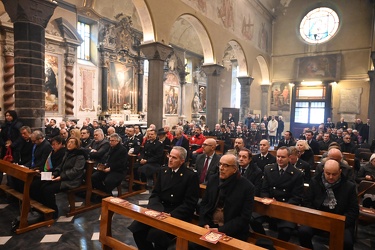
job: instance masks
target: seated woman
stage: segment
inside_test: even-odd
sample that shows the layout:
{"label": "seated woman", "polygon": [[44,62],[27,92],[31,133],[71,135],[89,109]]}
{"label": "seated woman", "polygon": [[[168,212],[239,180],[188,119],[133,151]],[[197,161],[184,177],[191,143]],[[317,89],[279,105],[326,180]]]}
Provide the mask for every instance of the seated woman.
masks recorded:
{"label": "seated woman", "polygon": [[365,165],[360,167],[360,170],[359,170],[357,175],[356,182],[359,183],[363,180],[370,181],[375,181],[375,153],[371,155],[369,162]]}
{"label": "seated woman", "polygon": [[298,140],[296,144],[296,147],[299,153],[299,158],[310,164],[310,168],[315,169],[314,160],[314,154],[312,150],[308,144],[306,140]]}
{"label": "seated woman", "polygon": [[86,160],[84,156],[84,152],[80,148],[80,139],[76,137],[70,137],[67,143],[67,149],[63,160],[61,164],[57,167],[53,169],[51,181],[44,181],[38,182],[39,185],[33,184],[31,192],[32,198],[38,200],[43,204],[55,210],[54,218],[58,218],[58,208],[56,204],[55,195],[57,193],[78,187],[80,186],[83,180],[85,165]]}

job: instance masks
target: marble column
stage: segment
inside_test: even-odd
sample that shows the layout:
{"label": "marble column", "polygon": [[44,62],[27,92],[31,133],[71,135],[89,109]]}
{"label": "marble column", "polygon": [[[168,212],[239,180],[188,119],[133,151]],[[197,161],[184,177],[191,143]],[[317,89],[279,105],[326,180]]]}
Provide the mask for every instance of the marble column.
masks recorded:
{"label": "marble column", "polygon": [[45,91],[44,87],[45,81],[45,29],[57,5],[55,2],[43,0],[2,0],[6,11],[10,18],[14,28],[14,39],[15,43],[14,48],[15,80],[15,108],[21,121],[26,125],[34,129],[40,129],[44,128],[45,109]]}
{"label": "marble column", "polygon": [[260,119],[261,121],[264,116],[265,115],[269,116],[268,112],[269,96],[270,85],[266,84],[268,85],[260,85],[261,87],[262,92],[261,101],[261,115]]}
{"label": "marble column", "polygon": [[[368,109],[368,119],[370,119],[369,135],[368,139],[370,140],[368,141],[371,145],[372,140],[375,138],[375,104],[374,106],[371,99],[375,96],[375,71],[373,70],[367,72],[370,78],[370,94],[369,92],[370,99]],[[375,54],[375,52],[370,53],[373,54],[371,55]],[[365,123],[366,121],[367,120],[362,121]]]}
{"label": "marble column", "polygon": [[219,106],[218,104],[220,99],[219,96],[219,86],[220,86],[219,82],[220,78],[219,78],[221,70],[225,67],[222,66],[217,64],[213,64],[211,65],[204,65],[203,64],[202,69],[205,73],[207,77],[207,87],[206,91],[207,95],[206,114],[206,123],[211,130],[213,130],[215,126],[216,122],[217,124],[219,120],[218,114],[219,112],[218,108]]}
{"label": "marble column", "polygon": [[3,79],[4,83],[3,88],[3,94],[2,94],[4,106],[4,111],[11,110],[15,110],[15,100],[14,96],[15,92],[14,67],[14,40],[13,31],[9,28],[3,27],[1,32],[2,36],[3,44],[3,54],[4,58],[3,73]]}
{"label": "marble column", "polygon": [[163,103],[164,105],[163,90],[164,64],[165,61],[172,51],[171,47],[161,43],[157,42],[143,44],[139,47],[148,60],[149,62],[148,92],[147,99],[147,125],[155,124],[157,128],[162,128],[163,116]]}
{"label": "marble column", "polygon": [[101,77],[101,103],[102,112],[101,114],[103,117],[108,114],[108,80],[109,60],[109,50],[108,50],[101,44],[99,47],[100,57]]}
{"label": "marble column", "polygon": [[250,77],[246,77],[245,76],[241,77],[237,77],[237,78],[241,85],[241,90],[240,109],[240,120],[238,121],[244,121],[245,116],[249,113],[250,105],[250,88],[252,81],[253,83],[254,78]]}
{"label": "marble column", "polygon": [[184,70],[181,72],[179,72],[180,80],[181,91],[179,101],[179,109],[178,113],[179,115],[179,119],[183,119],[184,117],[184,112],[185,114],[183,107],[186,102],[186,86],[187,82],[186,81],[186,77],[189,73]]}

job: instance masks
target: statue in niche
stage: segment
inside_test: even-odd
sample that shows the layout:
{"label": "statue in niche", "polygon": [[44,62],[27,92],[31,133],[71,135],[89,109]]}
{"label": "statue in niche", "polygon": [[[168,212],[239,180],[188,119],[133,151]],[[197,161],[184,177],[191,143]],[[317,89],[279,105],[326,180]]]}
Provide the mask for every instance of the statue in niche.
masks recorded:
{"label": "statue in niche", "polygon": [[195,93],[192,101],[192,109],[193,113],[197,113],[199,112],[200,102],[199,95],[196,91]]}

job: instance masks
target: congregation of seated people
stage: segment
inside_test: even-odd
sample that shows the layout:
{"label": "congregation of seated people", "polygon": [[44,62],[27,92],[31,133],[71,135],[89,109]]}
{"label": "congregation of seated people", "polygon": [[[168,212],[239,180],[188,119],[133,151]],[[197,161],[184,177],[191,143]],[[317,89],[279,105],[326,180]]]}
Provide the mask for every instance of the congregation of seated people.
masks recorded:
{"label": "congregation of seated people", "polygon": [[[229,236],[244,240],[248,237],[249,229],[265,235],[264,222],[268,222],[270,228],[277,230],[279,240],[289,241],[294,230],[298,230],[301,246],[312,247],[311,238],[317,231],[284,220],[271,218],[252,212],[254,196],[262,197],[265,204],[276,201],[303,206],[347,216],[344,239],[345,249],[353,249],[354,225],[359,213],[356,190],[356,184],[363,180],[375,181],[375,162],[374,145],[370,146],[368,137],[365,133],[365,126],[357,119],[352,130],[343,119],[335,125],[330,119],[316,128],[307,128],[295,139],[291,131],[284,131],[284,123],[281,116],[266,116],[262,120],[249,114],[243,122],[236,122],[229,118],[227,123],[216,124],[212,130],[206,125],[197,124],[193,122],[157,128],[152,123],[143,135],[140,125],[124,125],[123,121],[95,121],[91,124],[89,119],[84,120],[82,128],[77,128],[77,121],[62,121],[57,125],[55,119],[46,120],[45,134],[38,130],[33,131],[28,127],[18,123],[16,111],[6,111],[6,121],[1,130],[0,144],[3,159],[7,147],[12,147],[14,163],[23,165],[38,172],[53,172],[51,181],[42,181],[39,174],[32,183],[30,194],[32,198],[55,210],[57,216],[59,210],[53,195],[81,185],[83,181],[85,163],[87,159],[95,161],[97,166],[91,178],[93,188],[101,190],[110,196],[115,188],[124,180],[129,168],[129,155],[135,156],[134,177],[153,189],[150,201],[158,200],[155,204],[149,202],[149,207],[162,211],[166,211],[177,218],[190,221],[194,212],[191,208],[199,206],[199,225],[208,229],[225,233]],[[168,246],[173,236],[163,234],[151,228],[134,223],[130,228],[140,249],[157,245]],[[181,181],[191,184],[183,186],[176,194],[185,196],[176,198],[178,205],[166,198],[165,193],[170,195],[159,181],[167,180],[172,181],[169,176],[175,172],[187,174]],[[357,154],[355,164],[349,165],[345,158],[345,154],[355,154],[362,148],[368,149],[367,157]],[[198,205],[198,184],[207,185],[207,192]],[[22,192],[22,183],[9,177],[7,183]],[[147,242],[142,242],[140,233],[147,235]],[[186,214],[177,209],[184,207]],[[200,246],[192,245],[192,248],[200,249]],[[317,161],[316,155],[322,157]],[[304,183],[308,186],[304,191]],[[186,192],[192,196],[186,197]]]}

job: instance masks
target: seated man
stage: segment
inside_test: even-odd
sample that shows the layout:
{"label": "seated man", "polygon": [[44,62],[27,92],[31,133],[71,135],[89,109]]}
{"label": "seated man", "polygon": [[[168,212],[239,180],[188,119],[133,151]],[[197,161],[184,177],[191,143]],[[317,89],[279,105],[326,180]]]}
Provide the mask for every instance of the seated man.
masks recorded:
{"label": "seated man", "polygon": [[260,154],[255,155],[253,158],[254,163],[256,163],[261,170],[264,171],[264,167],[269,164],[272,164],[276,162],[276,157],[271,154],[268,151],[270,147],[268,140],[263,139],[265,140],[261,140],[259,144],[260,150]]}
{"label": "seated man", "polygon": [[290,148],[291,154],[289,160],[290,164],[298,169],[303,173],[304,177],[304,183],[309,183],[311,178],[310,164],[303,160],[299,158],[299,153],[296,147],[292,146]]}
{"label": "seated man", "polygon": [[36,130],[31,134],[30,138],[33,144],[31,160],[24,165],[32,169],[42,169],[49,155],[52,150],[52,148],[50,144],[45,138],[42,132],[38,130]]}
{"label": "seated man", "polygon": [[115,133],[110,135],[110,141],[109,139],[110,148],[104,157],[105,161],[98,165],[98,169],[92,175],[92,186],[105,192],[110,195],[112,195],[112,190],[120,184],[125,177],[126,172],[127,168],[127,150],[123,147],[121,143],[122,139],[118,134]]}
{"label": "seated man", "polygon": [[255,196],[260,196],[260,191],[262,183],[263,173],[261,169],[252,161],[252,155],[251,151],[246,148],[242,148],[239,152],[238,157],[238,162],[240,167],[240,171],[241,175],[249,180],[254,186],[255,190],[254,189]]}
{"label": "seated man", "polygon": [[93,160],[99,163],[105,161],[104,156],[108,151],[110,147],[108,140],[105,137],[102,129],[95,129],[94,132],[94,139],[85,149],[89,156],[89,159]]}
{"label": "seated man", "polygon": [[[199,225],[211,231],[222,232],[229,236],[246,241],[249,235],[249,222],[250,222],[254,198],[254,187],[251,183],[241,176],[238,170],[238,165],[236,157],[233,155],[228,154],[221,157],[219,167],[219,175],[215,175],[211,176],[208,182],[206,191],[201,203],[199,221]],[[198,245],[195,249],[202,249]]]}
{"label": "seated man", "polygon": [[216,146],[216,142],[215,139],[210,138],[205,140],[202,146],[203,148],[203,154],[198,155],[196,162],[196,170],[197,170],[200,182],[205,184],[208,180],[210,175],[212,175],[217,174],[218,170],[219,161],[221,157],[215,153]]}
{"label": "seated man", "polygon": [[139,170],[134,172],[139,174],[134,178],[140,179],[145,182],[149,179],[153,179],[153,174],[159,172],[162,163],[164,152],[163,144],[157,139],[157,135],[155,129],[149,129],[147,132],[148,139],[145,144],[144,148],[141,152],[140,157],[138,164],[134,167]]}
{"label": "seated man", "polygon": [[[356,187],[355,183],[348,181],[344,175],[342,175],[342,171],[338,162],[330,159],[325,162],[324,168],[324,172],[313,177],[307,190],[306,193],[303,205],[310,208],[346,216],[345,224],[344,243],[344,249],[353,249],[353,241],[355,224],[359,214],[359,210]],[[303,225],[299,227],[299,237],[301,246],[308,248],[314,248],[311,240],[314,234],[316,234],[319,230]]]}
{"label": "seated man", "polygon": [[232,154],[236,156],[238,156],[239,152],[242,148],[245,148],[245,143],[244,138],[236,138],[234,142],[234,147],[233,149],[229,149],[228,152],[228,153]]}
{"label": "seated man", "polygon": [[[303,193],[303,176],[302,172],[294,167],[289,163],[290,151],[288,147],[282,147],[277,150],[277,163],[267,165],[264,170],[264,177],[262,182],[262,186],[260,194],[260,197],[269,198],[264,200],[264,204],[268,204],[274,200],[281,202],[285,202],[289,204],[297,205],[301,204]],[[278,231],[278,239],[285,241],[289,241],[291,236],[292,230],[296,227],[295,223],[290,222],[279,219],[270,219],[271,226],[276,224]],[[254,231],[260,233],[265,234],[262,224],[267,218],[266,216],[260,216],[259,214],[253,213],[254,220],[251,222],[251,226]]]}
{"label": "seated man", "polygon": [[[186,156],[186,150],[179,146],[174,146],[169,155],[168,167],[163,167],[159,173],[156,185],[149,199],[148,208],[158,211],[168,213],[175,218],[189,222],[191,220],[197,204],[199,195],[199,188],[198,177],[196,173],[186,167],[184,164]],[[167,249],[174,236],[160,230],[136,221],[134,221],[129,227],[129,229],[133,234],[134,239],[137,245],[138,249],[142,250],[163,249]]]}

